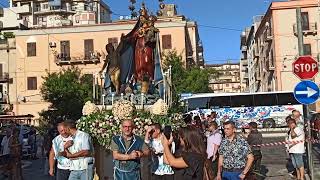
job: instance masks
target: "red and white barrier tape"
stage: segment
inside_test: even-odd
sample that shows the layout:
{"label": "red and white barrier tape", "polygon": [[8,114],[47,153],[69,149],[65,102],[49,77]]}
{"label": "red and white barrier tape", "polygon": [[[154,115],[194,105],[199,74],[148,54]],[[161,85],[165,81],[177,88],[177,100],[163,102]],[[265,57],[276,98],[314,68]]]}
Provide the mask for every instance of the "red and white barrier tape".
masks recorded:
{"label": "red and white barrier tape", "polygon": [[287,145],[302,143],[306,142],[305,141],[313,143],[320,143],[320,140],[310,139],[306,139],[308,140],[292,141],[285,141],[277,142],[267,143],[255,145],[251,145],[254,147],[263,147],[272,146]]}

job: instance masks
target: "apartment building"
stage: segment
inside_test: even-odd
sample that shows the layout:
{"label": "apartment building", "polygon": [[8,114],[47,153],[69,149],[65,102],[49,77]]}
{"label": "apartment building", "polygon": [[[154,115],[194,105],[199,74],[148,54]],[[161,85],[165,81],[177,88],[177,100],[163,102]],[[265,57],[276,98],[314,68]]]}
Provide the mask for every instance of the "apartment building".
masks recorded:
{"label": "apartment building", "polygon": [[232,93],[241,92],[240,73],[240,64],[238,63],[228,63],[224,64],[215,64],[207,65],[204,67],[215,69],[219,74],[218,78],[212,78],[212,76],[209,80],[209,86],[213,91],[215,93]]}
{"label": "apartment building", "polygon": [[4,8],[4,16],[0,18],[4,25],[4,28],[20,27],[31,28],[56,27],[64,26],[81,25],[95,24],[111,22],[111,11],[108,5],[101,0],[54,0],[50,1],[46,0],[10,0],[10,5],[8,8]]}
{"label": "apartment building", "polygon": [[[16,46],[17,48],[15,77],[12,84],[16,90],[12,103],[14,104],[14,111],[17,115],[22,114],[32,114],[37,117],[40,111],[48,108],[48,103],[43,101],[39,90],[43,81],[41,77],[46,75],[46,71],[51,72],[56,72],[71,65],[76,66],[82,69],[82,73],[92,75],[99,72],[103,64],[103,60],[97,55],[105,53],[105,45],[109,42],[118,45],[122,33],[128,33],[135,26],[136,21],[128,20],[130,21],[120,21],[109,23],[84,26],[66,27],[37,29],[23,30],[16,32]],[[170,21],[160,17],[155,26],[160,29],[160,46],[162,51],[175,50],[182,55],[184,64],[198,64],[204,60],[199,58],[200,40],[194,37],[199,37],[196,22],[189,21],[181,16],[170,17]]]}
{"label": "apartment building", "polygon": [[[293,1],[279,2],[272,2],[263,18],[258,22],[258,26],[251,26],[252,33],[247,38],[245,44],[247,44],[248,65],[249,85],[250,92],[269,91],[293,91],[296,84],[300,81],[292,72],[292,63],[299,56],[298,46],[297,27],[296,23],[297,19],[296,8],[301,7],[302,25],[304,43],[303,47],[305,55],[309,55],[319,60],[319,31],[318,26],[320,22],[319,13],[319,5],[317,0],[291,0]],[[316,83],[320,83],[320,75],[317,75],[314,79]],[[317,107],[319,107],[320,103],[317,103]]]}

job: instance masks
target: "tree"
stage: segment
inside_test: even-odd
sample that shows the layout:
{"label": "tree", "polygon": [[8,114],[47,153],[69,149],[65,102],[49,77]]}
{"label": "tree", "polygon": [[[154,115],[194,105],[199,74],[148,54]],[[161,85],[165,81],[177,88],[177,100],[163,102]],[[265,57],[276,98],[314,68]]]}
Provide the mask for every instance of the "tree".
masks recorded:
{"label": "tree", "polygon": [[41,87],[41,93],[44,100],[51,103],[49,110],[41,112],[40,115],[45,119],[51,121],[54,125],[55,121],[58,117],[62,117],[69,118],[75,120],[79,119],[82,115],[82,108],[85,102],[92,99],[92,77],[85,75],[81,75],[81,72],[79,68],[71,67],[58,72],[51,73],[47,73],[47,76],[43,77],[44,81]]}
{"label": "tree", "polygon": [[174,104],[178,102],[180,93],[204,93],[209,92],[211,91],[209,87],[209,77],[212,78],[217,78],[219,74],[216,70],[212,69],[202,69],[199,67],[191,67],[187,69],[183,66],[182,61],[182,56],[178,55],[176,51],[170,51],[164,54],[164,69],[166,70],[170,65],[172,68],[172,76],[173,92],[173,96]]}

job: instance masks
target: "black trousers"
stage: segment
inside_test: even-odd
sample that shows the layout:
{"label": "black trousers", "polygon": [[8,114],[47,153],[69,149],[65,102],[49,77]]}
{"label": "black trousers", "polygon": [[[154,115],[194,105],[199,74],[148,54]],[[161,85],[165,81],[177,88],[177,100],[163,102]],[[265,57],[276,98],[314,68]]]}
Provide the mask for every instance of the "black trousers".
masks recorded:
{"label": "black trousers", "polygon": [[57,180],[68,180],[70,174],[70,170],[65,170],[57,168],[56,179]]}
{"label": "black trousers", "polygon": [[262,155],[260,150],[253,150],[254,160],[252,167],[252,169],[255,173],[256,172],[260,173],[261,167],[261,165]]}
{"label": "black trousers", "polygon": [[174,175],[173,174],[171,175],[158,175],[152,174],[151,180],[174,180]]}

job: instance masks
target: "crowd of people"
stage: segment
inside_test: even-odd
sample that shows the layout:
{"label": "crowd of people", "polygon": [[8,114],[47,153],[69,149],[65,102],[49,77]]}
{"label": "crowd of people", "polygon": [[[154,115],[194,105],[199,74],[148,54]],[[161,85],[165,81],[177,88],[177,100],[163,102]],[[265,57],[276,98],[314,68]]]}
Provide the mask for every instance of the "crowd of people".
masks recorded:
{"label": "crowd of people", "polygon": [[[140,161],[143,156],[151,157],[151,179],[160,180],[174,179],[199,180],[208,179],[226,180],[257,179],[261,178],[261,166],[262,154],[260,145],[264,143],[262,133],[258,131],[258,124],[255,122],[249,122],[249,132],[236,133],[236,124],[231,121],[224,122],[220,127],[216,119],[216,113],[213,112],[210,116],[195,116],[189,115],[184,119],[188,126],[181,129],[177,132],[172,132],[170,127],[163,127],[159,124],[153,124],[146,129],[145,140],[133,134],[134,125],[131,120],[125,120],[122,124],[122,135],[113,137],[112,148],[114,160],[114,177],[118,180],[137,180],[141,179],[141,165]],[[291,115],[286,118],[289,130],[287,140],[295,143],[288,144],[287,149],[294,168],[296,179],[304,180],[304,159],[305,148],[304,144],[305,136],[300,112],[295,110]]]}
{"label": "crowd of people", "polygon": [[[244,131],[241,133],[237,132],[237,127],[233,121],[227,121],[220,125],[216,118],[216,112],[206,117],[201,115],[199,116],[188,115],[184,117],[187,127],[180,128],[177,132],[172,130],[170,126],[166,126],[156,123],[146,127],[146,133],[144,138],[138,136],[134,134],[134,124],[132,120],[128,119],[123,121],[121,125],[121,134],[113,137],[111,143],[111,149],[114,161],[114,172],[113,177],[117,180],[138,180],[142,179],[141,173],[142,163],[141,159],[146,158],[151,163],[143,166],[149,171],[149,179],[156,180],[172,180],[176,179],[195,180],[227,180],[258,179],[261,172],[261,165],[262,155],[260,146],[263,142],[262,134],[258,130],[258,124],[255,122],[249,122],[249,132]],[[94,151],[92,141],[89,134],[77,129],[75,122],[71,120],[67,120],[58,124],[57,127],[58,136],[51,131],[46,134],[48,138],[44,137],[42,146],[48,160],[48,171],[49,175],[54,176],[58,180],[92,180],[94,177]],[[287,137],[288,141],[303,142],[299,143],[288,144],[287,149],[296,172],[295,173],[296,178],[300,180],[304,180],[304,159],[305,147],[303,141],[305,140],[304,127],[301,123],[301,114],[297,111],[293,111],[291,115],[286,118],[289,130]],[[19,139],[19,129],[13,126],[9,126],[6,131],[6,136],[2,139],[1,146],[2,157],[8,156],[14,159],[12,166],[12,172],[15,176],[13,179],[21,180],[21,143]],[[39,149],[36,139],[37,139],[36,132],[31,131],[29,138],[30,143],[31,141],[32,156],[38,152],[33,149]]]}

